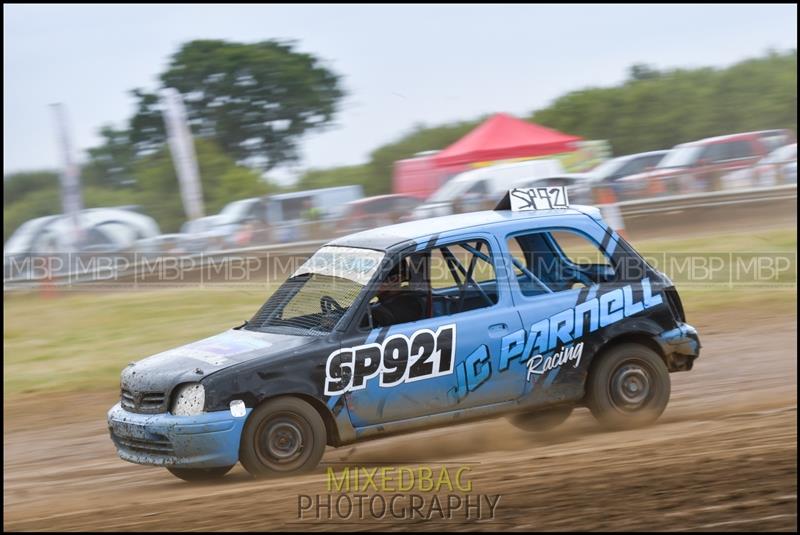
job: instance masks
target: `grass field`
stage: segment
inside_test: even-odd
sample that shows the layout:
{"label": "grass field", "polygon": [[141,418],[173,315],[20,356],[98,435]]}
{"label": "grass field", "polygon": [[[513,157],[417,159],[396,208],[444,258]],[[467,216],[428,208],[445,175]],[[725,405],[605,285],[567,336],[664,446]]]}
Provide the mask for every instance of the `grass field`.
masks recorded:
{"label": "grass field", "polygon": [[[275,287],[266,284],[262,291],[230,285],[216,285],[203,288],[112,291],[67,290],[50,299],[36,293],[4,295],[4,381],[5,395],[39,391],[112,390],[117,389],[120,370],[129,362],[221,331],[247,320]],[[796,266],[784,273],[774,286],[729,285],[719,282],[681,285],[680,279],[676,278],[689,318],[725,307],[763,307],[765,314],[796,314]],[[750,235],[723,235],[692,239],[655,240],[634,243],[644,254],[675,253],[781,253],[793,258],[796,250],[796,229],[757,232]]]}

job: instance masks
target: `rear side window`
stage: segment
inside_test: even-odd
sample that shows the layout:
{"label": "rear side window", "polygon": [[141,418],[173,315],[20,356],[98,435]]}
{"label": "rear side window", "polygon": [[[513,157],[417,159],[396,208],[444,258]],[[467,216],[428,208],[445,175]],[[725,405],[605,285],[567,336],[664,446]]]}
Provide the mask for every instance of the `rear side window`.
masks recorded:
{"label": "rear side window", "polygon": [[386,209],[386,201],[381,200],[369,203],[364,207],[364,211],[369,214],[378,214],[384,212]]}
{"label": "rear side window", "polygon": [[549,234],[569,262],[575,265],[596,264],[601,264],[611,267],[607,258],[600,250],[597,245],[583,235],[573,232],[561,230],[552,230]]}
{"label": "rear side window", "polygon": [[652,155],[644,158],[644,167],[647,168],[654,167],[665,157],[662,153],[657,155]]}
{"label": "rear side window", "polygon": [[641,157],[640,158],[636,158],[626,163],[614,174],[612,178],[618,178],[628,176],[642,172],[648,167],[654,165],[648,157]]}
{"label": "rear side window", "polygon": [[724,158],[728,160],[752,157],[754,154],[752,143],[746,140],[741,140],[723,144],[725,145]]}
{"label": "rear side window", "polygon": [[608,258],[599,248],[597,244],[580,233],[564,230],[550,230],[515,236],[509,239],[508,246],[520,290],[525,296],[533,296],[551,292],[564,291],[609,281],[614,278],[614,270]]}
{"label": "rear side window", "polygon": [[721,143],[715,143],[705,147],[700,155],[699,162],[707,163],[711,163],[721,161],[726,159],[724,150],[725,144]]}

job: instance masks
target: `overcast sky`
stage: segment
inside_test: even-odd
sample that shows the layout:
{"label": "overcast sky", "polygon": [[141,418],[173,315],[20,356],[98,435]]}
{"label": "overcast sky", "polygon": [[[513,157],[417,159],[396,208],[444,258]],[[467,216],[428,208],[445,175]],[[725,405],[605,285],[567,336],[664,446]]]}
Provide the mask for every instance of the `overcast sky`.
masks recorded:
{"label": "overcast sky", "polygon": [[204,37],[250,42],[275,38],[290,38],[299,41],[301,50],[320,56],[343,77],[349,94],[333,129],[304,138],[301,166],[278,173],[284,181],[303,168],[362,163],[372,149],[403,134],[419,121],[429,124],[470,119],[499,110],[521,115],[544,106],[562,93],[584,87],[610,85],[624,79],[629,65],[642,61],[662,68],[680,66],[724,66],[771,49],[797,48],[797,5],[566,6],[474,5],[408,6],[186,5],[96,6],[4,6],[4,172],[57,167],[60,160],[49,103],[65,103],[77,152],[98,144],[97,129],[106,122],[121,126],[134,110],[128,90],[137,87],[156,88],[156,77],[182,42]]}

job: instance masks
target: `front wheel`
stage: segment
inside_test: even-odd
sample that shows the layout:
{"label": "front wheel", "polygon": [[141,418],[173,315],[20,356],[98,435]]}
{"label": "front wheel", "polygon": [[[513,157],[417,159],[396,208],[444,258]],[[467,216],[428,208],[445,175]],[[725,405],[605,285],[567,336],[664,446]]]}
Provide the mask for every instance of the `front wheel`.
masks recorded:
{"label": "front wheel", "polygon": [[670,395],[670,378],[666,366],[658,354],[646,346],[631,343],[614,347],[600,357],[600,360],[590,373],[587,388],[586,402],[594,417],[604,425],[612,429],[627,429],[646,425],[655,421],[666,408]]}
{"label": "front wheel", "polygon": [[326,428],[321,416],[311,405],[301,399],[290,397],[284,397],[267,401],[252,412],[243,430],[240,451],[240,462],[250,474],[257,477],[272,477],[306,472],[314,469],[320,461],[326,447]]}
{"label": "front wheel", "polygon": [[187,468],[167,467],[168,471],[175,476],[185,481],[192,482],[210,481],[222,478],[228,472],[234,467],[232,466],[205,468]]}

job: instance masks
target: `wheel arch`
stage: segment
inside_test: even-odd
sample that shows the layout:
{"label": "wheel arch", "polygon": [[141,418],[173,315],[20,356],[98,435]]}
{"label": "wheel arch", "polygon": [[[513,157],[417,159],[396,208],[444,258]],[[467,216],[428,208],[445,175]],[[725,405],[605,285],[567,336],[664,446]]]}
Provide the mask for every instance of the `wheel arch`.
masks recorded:
{"label": "wheel arch", "polygon": [[273,399],[292,397],[302,400],[309,404],[321,417],[325,426],[326,432],[326,444],[330,446],[336,446],[341,445],[342,441],[336,419],[331,411],[323,402],[312,395],[301,392],[287,392],[261,397],[253,401],[253,409]]}
{"label": "wheel arch", "polygon": [[619,334],[611,338],[602,345],[597,352],[590,365],[587,376],[591,375],[594,369],[607,353],[612,349],[628,343],[642,345],[652,350],[659,356],[669,370],[670,364],[668,356],[663,347],[658,342],[655,334],[645,331],[627,331]]}

